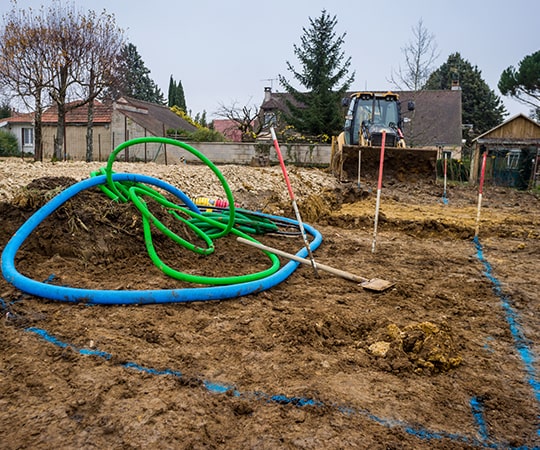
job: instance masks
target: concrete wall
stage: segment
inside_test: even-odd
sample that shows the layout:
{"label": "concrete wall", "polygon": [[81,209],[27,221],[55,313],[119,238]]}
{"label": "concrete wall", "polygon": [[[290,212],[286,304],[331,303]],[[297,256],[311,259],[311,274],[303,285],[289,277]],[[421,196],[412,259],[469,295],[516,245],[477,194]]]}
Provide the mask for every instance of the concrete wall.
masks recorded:
{"label": "concrete wall", "polygon": [[[272,143],[197,143],[188,143],[214,163],[221,164],[263,165],[278,162],[277,154]],[[290,163],[305,164],[326,165],[330,163],[331,145],[297,145],[279,145],[284,160]],[[198,162],[199,160],[196,156],[179,147],[168,145],[157,157],[156,162],[165,163],[165,149],[167,153],[167,164],[175,164],[181,162]]]}

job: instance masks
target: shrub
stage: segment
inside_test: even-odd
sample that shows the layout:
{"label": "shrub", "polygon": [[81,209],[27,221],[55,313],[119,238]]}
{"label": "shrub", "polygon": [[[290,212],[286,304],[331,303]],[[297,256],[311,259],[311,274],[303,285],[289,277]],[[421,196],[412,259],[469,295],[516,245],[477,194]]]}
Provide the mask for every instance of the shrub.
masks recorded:
{"label": "shrub", "polygon": [[18,148],[18,142],[16,137],[10,132],[4,130],[0,130],[0,156],[20,156],[20,152]]}

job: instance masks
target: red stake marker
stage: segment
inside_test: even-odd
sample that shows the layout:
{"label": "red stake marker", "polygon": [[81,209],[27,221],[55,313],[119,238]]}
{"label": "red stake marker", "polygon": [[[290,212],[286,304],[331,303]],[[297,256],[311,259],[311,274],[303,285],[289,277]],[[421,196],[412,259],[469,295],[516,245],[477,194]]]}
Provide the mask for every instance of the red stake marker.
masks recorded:
{"label": "red stake marker", "polygon": [[270,129],[274,147],[276,151],[278,158],[287,186],[288,191],[292,204],[300,229],[304,242],[305,247],[308,252],[312,267],[316,275],[319,276],[316,263],[313,256],[301,218],[296,202],[285,164],[280,149],[276,134],[272,126]]}
{"label": "red stake marker", "polygon": [[384,162],[385,141],[386,137],[386,131],[383,130],[382,135],[379,170],[377,191],[376,206],[374,224],[374,228],[372,246],[372,253],[375,253],[377,232],[379,209],[380,205],[380,199],[382,187],[382,182]]}
{"label": "red stake marker", "polygon": [[478,237],[479,231],[480,217],[481,211],[481,207],[483,191],[484,178],[485,174],[486,163],[488,151],[486,150],[483,156],[481,170],[479,189],[478,201],[476,221],[475,238]]}

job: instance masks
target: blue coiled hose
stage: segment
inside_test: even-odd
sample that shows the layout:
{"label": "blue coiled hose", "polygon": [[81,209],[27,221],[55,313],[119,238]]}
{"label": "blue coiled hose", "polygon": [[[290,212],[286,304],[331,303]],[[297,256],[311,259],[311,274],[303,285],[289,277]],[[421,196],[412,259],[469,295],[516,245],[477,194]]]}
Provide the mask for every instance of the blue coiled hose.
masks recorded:
{"label": "blue coiled hose", "polygon": [[[299,266],[298,262],[290,261],[272,275],[258,280],[230,285],[164,290],[93,290],[52,285],[36,281],[19,273],[15,266],[15,256],[20,247],[36,227],[48,216],[67,201],[79,193],[89,188],[107,183],[107,176],[103,175],[84,180],[64,190],[33,214],[12,237],[2,252],[2,274],[7,281],[19,289],[29,294],[53,300],[69,302],[80,302],[94,304],[145,304],[189,302],[228,299],[266,290],[285,280]],[[200,212],[197,206],[179,189],[161,180],[141,174],[118,173],[112,175],[113,181],[123,181],[147,183],[163,189],[177,197],[193,211]],[[322,241],[322,235],[311,226],[304,224],[307,232],[314,237],[310,245],[312,250],[317,249]],[[268,218],[281,220],[296,225],[296,221],[287,218],[264,215]],[[296,254],[301,257],[307,257],[307,250],[303,248]]]}

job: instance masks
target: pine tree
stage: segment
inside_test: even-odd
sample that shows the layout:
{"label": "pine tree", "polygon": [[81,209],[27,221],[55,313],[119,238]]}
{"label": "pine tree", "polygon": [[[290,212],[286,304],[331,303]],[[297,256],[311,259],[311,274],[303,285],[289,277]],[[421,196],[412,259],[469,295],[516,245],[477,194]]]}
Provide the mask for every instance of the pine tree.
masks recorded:
{"label": "pine tree", "polygon": [[501,75],[498,85],[499,89],[504,96],[510,96],[521,102],[533,108],[533,115],[538,116],[537,112],[540,106],[540,50],[530,55],[525,56],[520,62],[517,70],[512,66],[505,69]]}
{"label": "pine tree", "polygon": [[431,74],[424,89],[450,89],[457,80],[462,91],[462,124],[473,124],[474,135],[478,135],[500,124],[507,113],[501,100],[482,78],[480,70],[462,57],[458,52],[449,56],[447,61]]}
{"label": "pine tree", "polygon": [[291,113],[285,115],[285,120],[300,132],[312,135],[335,135],[342,129],[343,123],[341,107],[341,100],[348,88],[354,80],[354,74],[348,75],[351,58],[344,59],[344,54],[341,50],[346,33],[337,37],[334,30],[337,24],[336,16],[330,17],[324,9],[320,17],[314,20],[309,17],[310,25],[309,29],[304,28],[300,46],[294,45],[294,52],[303,68],[297,72],[291,63],[287,61],[287,66],[294,78],[308,91],[303,93],[294,88],[290,82],[283,76],[279,75],[280,82],[284,88],[295,100],[286,102]]}
{"label": "pine tree", "polygon": [[137,99],[154,103],[165,104],[165,100],[163,94],[160,89],[150,77],[150,71],[145,65],[135,45],[130,43],[123,46],[121,53],[121,62],[123,77],[120,83],[119,90],[121,94]]}

